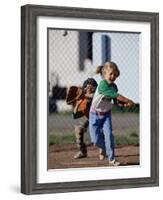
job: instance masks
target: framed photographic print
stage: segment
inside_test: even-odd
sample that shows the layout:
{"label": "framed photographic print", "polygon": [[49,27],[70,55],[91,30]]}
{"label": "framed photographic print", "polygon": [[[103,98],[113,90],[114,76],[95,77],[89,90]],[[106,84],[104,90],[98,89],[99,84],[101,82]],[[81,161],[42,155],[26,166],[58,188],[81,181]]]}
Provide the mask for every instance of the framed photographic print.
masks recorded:
{"label": "framed photographic print", "polygon": [[159,186],[159,181],[159,74],[159,13],[112,10],[32,5],[26,5],[21,7],[21,192],[25,194],[51,193],[126,188]]}

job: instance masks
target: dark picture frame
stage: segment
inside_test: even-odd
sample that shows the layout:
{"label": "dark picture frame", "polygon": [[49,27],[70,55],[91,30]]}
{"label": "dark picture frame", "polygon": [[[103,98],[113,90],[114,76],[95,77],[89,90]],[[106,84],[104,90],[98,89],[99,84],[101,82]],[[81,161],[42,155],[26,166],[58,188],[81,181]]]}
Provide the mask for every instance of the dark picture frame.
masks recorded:
{"label": "dark picture frame", "polygon": [[[83,8],[61,7],[37,5],[26,5],[21,7],[21,192],[25,194],[54,193],[80,191],[103,190],[123,188],[127,188],[150,187],[159,185],[159,13],[128,11],[115,10],[93,9]],[[51,183],[37,183],[37,108],[37,58],[37,20],[39,16],[83,19],[108,20],[132,22],[146,22],[150,23],[150,39],[151,49],[150,56],[151,84],[150,88],[151,94],[151,116],[150,121],[151,138],[150,148],[151,146],[150,157],[151,173],[150,177],[129,178],[123,179],[101,180],[97,180]]]}

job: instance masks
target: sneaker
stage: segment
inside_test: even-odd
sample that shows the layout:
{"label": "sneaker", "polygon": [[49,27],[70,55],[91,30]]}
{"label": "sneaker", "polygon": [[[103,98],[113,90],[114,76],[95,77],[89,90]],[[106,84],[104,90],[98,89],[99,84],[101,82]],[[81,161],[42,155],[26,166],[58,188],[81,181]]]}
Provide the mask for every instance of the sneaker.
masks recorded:
{"label": "sneaker", "polygon": [[76,154],[75,153],[74,159],[78,159],[87,157],[87,153],[84,153],[80,151]]}
{"label": "sneaker", "polygon": [[119,162],[114,159],[115,160],[109,160],[109,165],[112,166],[119,166],[120,164],[120,162]]}
{"label": "sneaker", "polygon": [[104,160],[106,156],[106,154],[104,150],[100,148],[99,149],[99,158],[100,160]]}

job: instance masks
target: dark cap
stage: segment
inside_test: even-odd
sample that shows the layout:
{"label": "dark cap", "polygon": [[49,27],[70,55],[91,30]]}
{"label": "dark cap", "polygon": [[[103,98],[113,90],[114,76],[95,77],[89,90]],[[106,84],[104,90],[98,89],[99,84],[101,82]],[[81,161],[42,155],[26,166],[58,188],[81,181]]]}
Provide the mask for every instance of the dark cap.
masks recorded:
{"label": "dark cap", "polygon": [[88,79],[84,81],[83,86],[84,89],[85,87],[86,89],[87,85],[92,85],[93,87],[97,87],[97,83],[95,79],[91,78],[88,78]]}

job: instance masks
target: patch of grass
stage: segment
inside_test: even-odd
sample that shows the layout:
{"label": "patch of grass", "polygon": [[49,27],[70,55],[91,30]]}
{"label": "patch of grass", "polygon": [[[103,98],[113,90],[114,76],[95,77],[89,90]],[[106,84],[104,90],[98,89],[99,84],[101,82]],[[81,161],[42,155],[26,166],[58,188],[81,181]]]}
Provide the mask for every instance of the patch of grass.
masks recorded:
{"label": "patch of grass", "polygon": [[[133,132],[132,133],[124,135],[116,135],[115,137],[115,141],[116,145],[135,145],[139,144],[139,137],[137,133]],[[76,144],[75,132],[74,134],[60,135],[50,135],[49,138],[49,145],[58,144]],[[90,142],[89,134],[85,134],[85,143],[87,144],[91,143]]]}
{"label": "patch of grass", "polygon": [[50,135],[49,138],[49,145],[58,144],[71,144],[76,142],[75,135],[75,134],[71,135]]}
{"label": "patch of grass", "polygon": [[136,132],[132,132],[130,135],[130,137],[133,137],[138,138],[139,137],[137,133]]}
{"label": "patch of grass", "polygon": [[[49,145],[58,144],[75,144],[76,142],[75,132],[74,134],[60,135],[50,135],[49,138]],[[89,133],[88,135],[86,132],[84,139],[84,140],[86,144],[90,143]]]}
{"label": "patch of grass", "polygon": [[59,112],[54,112],[49,115],[52,115],[65,116],[72,116],[72,111],[61,111]]}
{"label": "patch of grass", "polygon": [[133,132],[133,133],[126,135],[116,135],[115,140],[116,145],[138,145],[139,143],[139,137],[137,133]]}

